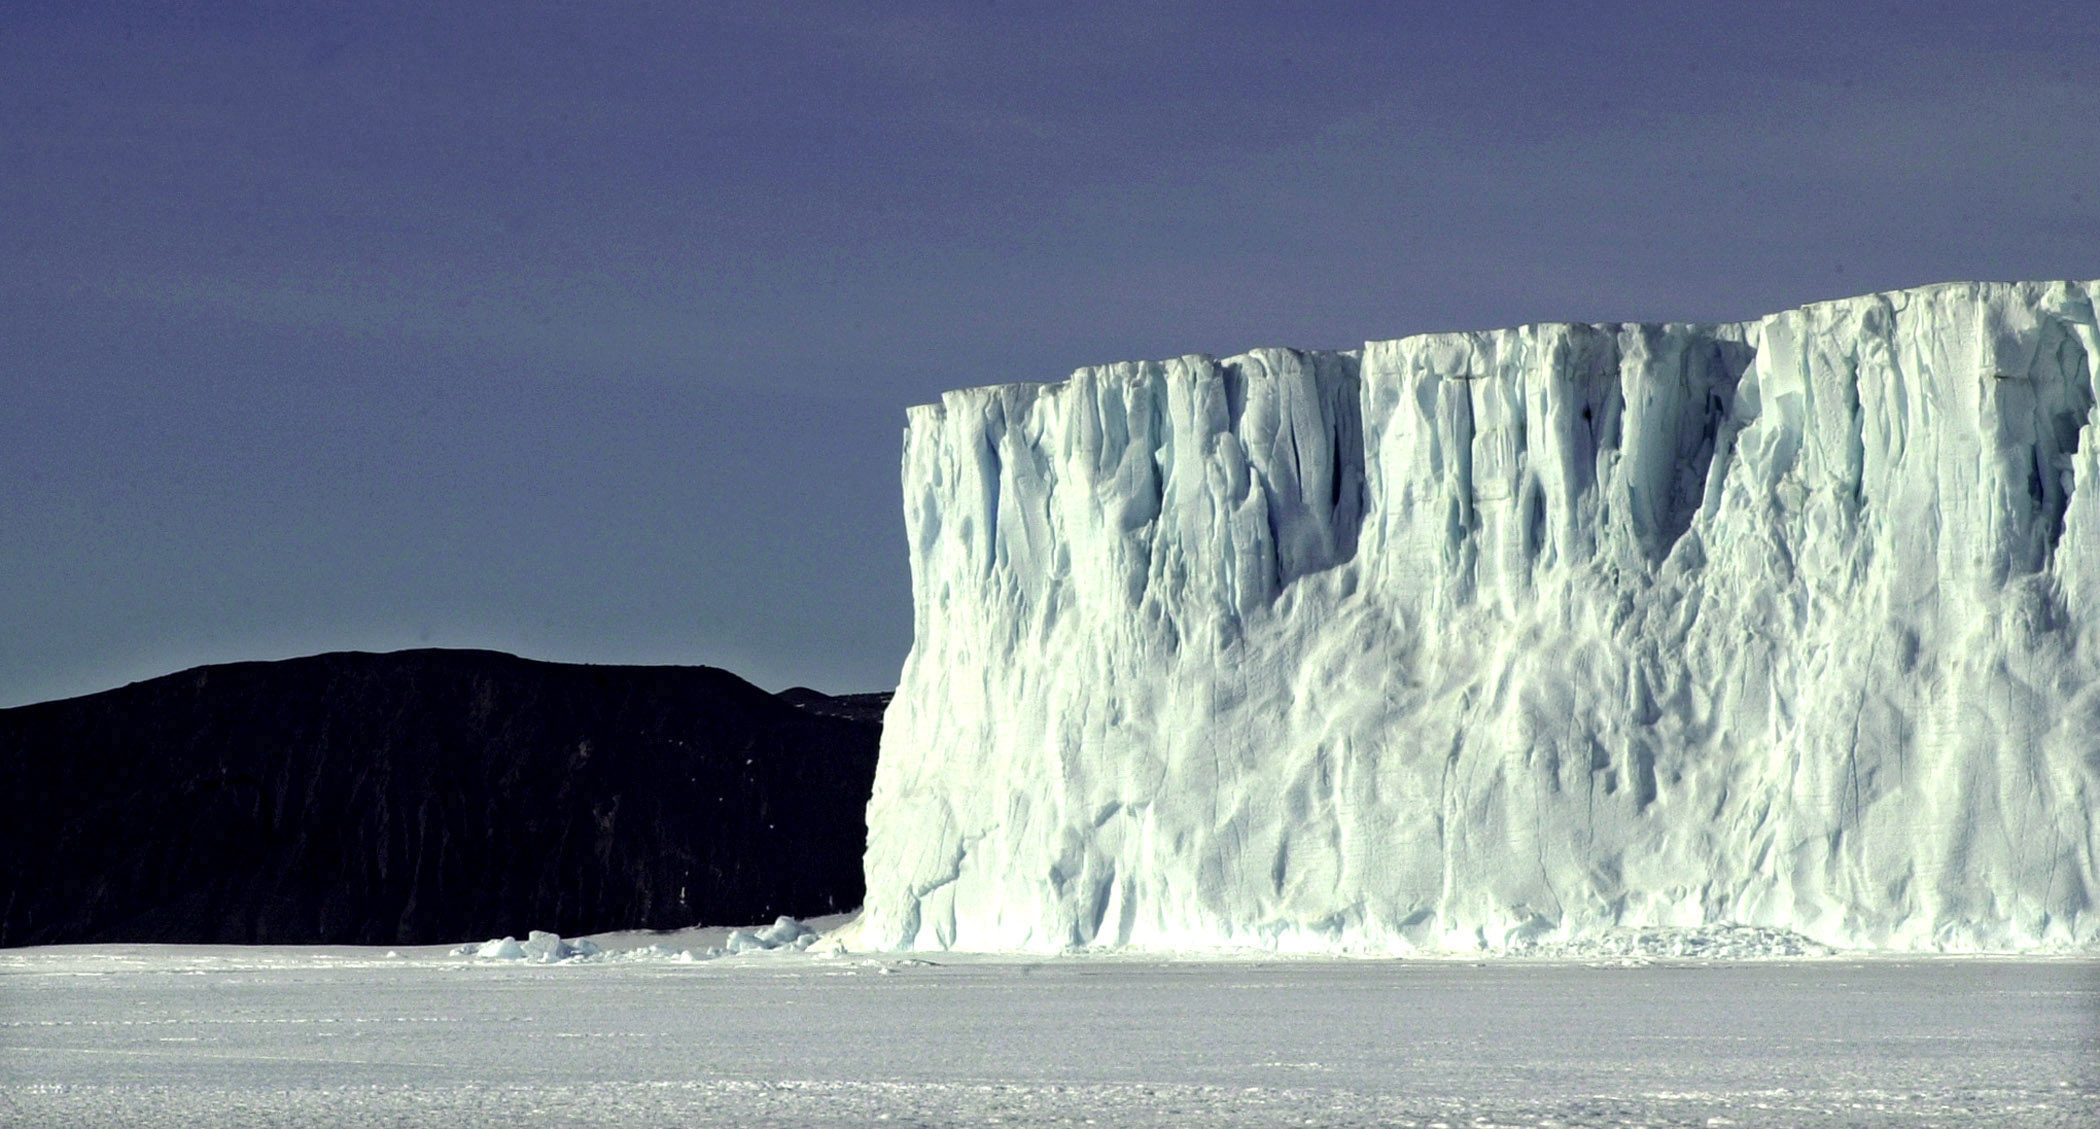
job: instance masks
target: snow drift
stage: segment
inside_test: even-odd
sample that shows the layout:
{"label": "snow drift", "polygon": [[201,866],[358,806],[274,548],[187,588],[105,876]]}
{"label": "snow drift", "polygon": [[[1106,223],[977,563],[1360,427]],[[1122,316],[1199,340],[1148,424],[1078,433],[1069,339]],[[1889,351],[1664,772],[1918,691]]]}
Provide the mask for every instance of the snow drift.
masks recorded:
{"label": "snow drift", "polygon": [[1391,950],[1556,944],[1635,928],[1736,926],[1792,931],[1829,945],[1910,949],[2022,949],[2096,944],[2100,781],[2100,446],[2094,437],[2097,283],[1954,284],[1833,301],[1734,325],[1547,325],[1376,342],[1355,353],[1270,351],[1083,369],[1062,383],[962,390],[910,413],[903,472],[917,635],[884,731],[872,805],[860,945],[895,948],[1234,947]]}

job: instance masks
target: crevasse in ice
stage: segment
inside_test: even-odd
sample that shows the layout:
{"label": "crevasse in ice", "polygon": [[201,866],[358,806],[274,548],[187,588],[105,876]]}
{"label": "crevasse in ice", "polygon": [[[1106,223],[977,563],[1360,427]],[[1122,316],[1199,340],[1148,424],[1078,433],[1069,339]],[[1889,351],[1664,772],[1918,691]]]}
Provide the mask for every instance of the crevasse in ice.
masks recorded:
{"label": "crevasse in ice", "polygon": [[1546,325],[1375,342],[1354,353],[1270,351],[1083,369],[1061,383],[958,391],[909,415],[903,475],[917,635],[887,719],[873,801],[860,945],[893,948],[1049,949],[1104,945],[1408,951],[1562,942],[1628,928],[1742,926],[1789,930],[1831,945],[1902,949],[2024,949],[2100,942],[2100,664],[2100,444],[2094,421],[2098,283],[1953,284],[1826,302],[1737,325]]}

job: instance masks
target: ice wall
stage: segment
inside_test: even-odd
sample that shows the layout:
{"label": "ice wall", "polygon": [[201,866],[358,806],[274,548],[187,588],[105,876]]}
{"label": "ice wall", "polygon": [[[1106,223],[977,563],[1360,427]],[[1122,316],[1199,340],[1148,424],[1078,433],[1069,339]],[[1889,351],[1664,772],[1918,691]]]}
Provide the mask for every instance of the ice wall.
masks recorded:
{"label": "ice wall", "polygon": [[1742,325],[1549,325],[1378,342],[1352,353],[1258,352],[1083,369],[1064,382],[959,391],[910,414],[903,471],[917,638],[887,720],[873,799],[861,944],[877,947],[1253,946],[1298,949],[1484,948],[1583,938],[1614,927],[1735,924],[1789,929],[1835,945],[1918,949],[2008,949],[2100,943],[2100,666],[2100,495],[2093,413],[2098,283],[1951,284],[1813,305]]}

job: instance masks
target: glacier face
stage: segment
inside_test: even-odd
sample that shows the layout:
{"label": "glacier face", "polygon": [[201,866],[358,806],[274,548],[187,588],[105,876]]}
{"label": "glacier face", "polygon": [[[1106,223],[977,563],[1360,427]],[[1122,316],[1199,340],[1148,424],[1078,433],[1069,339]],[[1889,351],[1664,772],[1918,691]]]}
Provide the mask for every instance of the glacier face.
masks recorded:
{"label": "glacier face", "polygon": [[909,415],[903,473],[917,634],[881,740],[857,944],[883,948],[1053,949],[1101,945],[1387,951],[1479,949],[1576,940],[1616,928],[1737,925],[1788,929],[1832,945],[1908,949],[2015,949],[2100,943],[2100,487],[2094,427],[2097,283],[1954,284],[1827,302],[1736,325],[1551,325],[1405,338],[1338,354],[1275,350],[1083,369],[1064,382],[958,391]]}

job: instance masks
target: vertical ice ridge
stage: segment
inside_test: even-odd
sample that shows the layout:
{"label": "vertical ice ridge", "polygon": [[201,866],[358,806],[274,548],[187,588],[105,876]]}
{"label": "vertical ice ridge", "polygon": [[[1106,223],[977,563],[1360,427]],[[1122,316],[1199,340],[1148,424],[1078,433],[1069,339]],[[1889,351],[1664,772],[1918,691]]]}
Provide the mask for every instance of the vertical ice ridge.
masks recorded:
{"label": "vertical ice ridge", "polygon": [[2100,731],[2100,512],[2095,512],[2094,283],[1959,284],[1821,303],[1737,325],[1543,325],[1372,342],[1357,354],[1275,350],[1084,369],[1062,384],[966,390],[910,415],[903,469],[918,632],[889,721],[870,820],[868,944],[997,947],[1097,944],[1395,948],[1495,946],[1624,926],[1731,923],[1794,929],[1834,943],[1905,948],[1997,948],[2094,943]]}

